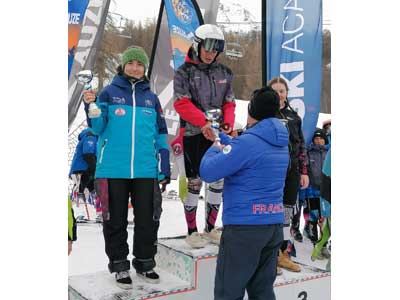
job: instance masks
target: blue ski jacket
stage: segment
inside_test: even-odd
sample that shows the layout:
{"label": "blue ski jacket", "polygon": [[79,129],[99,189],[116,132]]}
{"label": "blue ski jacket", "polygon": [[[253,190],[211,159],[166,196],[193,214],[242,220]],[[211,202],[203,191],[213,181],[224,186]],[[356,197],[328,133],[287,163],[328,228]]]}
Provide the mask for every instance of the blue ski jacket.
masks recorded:
{"label": "blue ski jacket", "polygon": [[97,141],[97,136],[93,132],[91,128],[86,129],[82,130],[78,137],[78,143],[76,147],[71,166],[70,170],[69,175],[76,173],[85,171],[88,169],[88,165],[84,157],[85,154],[91,154],[96,155]]}
{"label": "blue ski jacket", "polygon": [[123,178],[127,179],[140,178],[157,178],[161,180],[166,176],[170,177],[169,150],[166,140],[168,133],[160,102],[157,96],[151,91],[147,80],[142,80],[132,84],[126,77],[116,74],[111,84],[105,87],[98,95],[96,103],[101,110],[101,116],[90,119],[92,130],[99,135],[95,178]]}
{"label": "blue ski jacket", "polygon": [[207,182],[213,182],[224,177],[223,198],[223,212],[222,217],[223,225],[253,225],[280,224],[284,222],[283,205],[283,191],[289,160],[289,132],[278,118],[268,118],[257,123],[238,137],[231,140],[225,134],[221,133],[221,143],[226,145],[222,150],[215,146],[210,147],[203,157],[200,167],[200,176]]}

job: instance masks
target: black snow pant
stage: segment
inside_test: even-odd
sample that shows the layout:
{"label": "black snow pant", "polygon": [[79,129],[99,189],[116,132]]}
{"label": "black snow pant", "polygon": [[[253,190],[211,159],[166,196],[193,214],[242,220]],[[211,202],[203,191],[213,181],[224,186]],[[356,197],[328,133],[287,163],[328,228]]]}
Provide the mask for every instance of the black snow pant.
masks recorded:
{"label": "black snow pant", "polygon": [[206,139],[203,134],[198,134],[198,135],[186,137],[186,136],[183,137],[184,151],[185,170],[187,178],[194,178],[199,176],[199,171],[201,160],[204,155],[208,149],[213,143],[212,141]]}
{"label": "black snow pant", "polygon": [[127,258],[129,251],[129,247],[127,242],[128,234],[127,230],[128,220],[128,200],[130,194],[134,213],[134,225],[133,254],[135,257],[132,263],[135,269],[139,272],[149,271],[155,267],[155,262],[154,257],[157,251],[156,245],[159,222],[153,219],[153,203],[155,178],[139,178],[137,179],[108,179],[108,200],[110,219],[103,221],[103,233],[105,241],[105,250],[110,262],[109,269],[111,273],[130,269],[130,264]]}
{"label": "black snow pant", "polygon": [[217,261],[214,292],[214,300],[242,300],[247,290],[249,300],[276,300],[273,288],[273,284],[276,277],[278,251],[283,239],[283,228],[282,224],[275,224],[273,225],[225,225],[222,234]]}
{"label": "black snow pant", "polygon": [[287,172],[285,182],[284,189],[283,204],[289,206],[295,206],[296,204],[298,191],[300,186],[300,173],[298,164],[291,162],[291,165]]}

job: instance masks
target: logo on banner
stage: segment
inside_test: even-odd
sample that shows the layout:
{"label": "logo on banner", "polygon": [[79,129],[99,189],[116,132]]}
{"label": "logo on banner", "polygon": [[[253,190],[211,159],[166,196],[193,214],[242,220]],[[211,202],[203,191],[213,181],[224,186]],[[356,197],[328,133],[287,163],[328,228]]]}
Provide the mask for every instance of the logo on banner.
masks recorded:
{"label": "logo on banner", "polygon": [[185,0],[172,0],[172,4],[174,12],[178,19],[182,22],[186,24],[190,22],[192,18],[192,12],[190,8]]}
{"label": "logo on banner", "polygon": [[116,114],[114,115],[120,116],[124,116],[126,113],[125,109],[121,108],[116,108],[114,112]]}

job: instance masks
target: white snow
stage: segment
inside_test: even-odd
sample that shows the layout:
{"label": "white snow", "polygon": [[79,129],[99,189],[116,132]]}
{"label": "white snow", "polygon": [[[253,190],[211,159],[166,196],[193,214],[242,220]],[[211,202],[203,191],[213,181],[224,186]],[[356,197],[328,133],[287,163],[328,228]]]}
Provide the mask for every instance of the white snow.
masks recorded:
{"label": "white snow", "polygon": [[[104,251],[104,242],[101,224],[78,224],[77,233],[78,239],[73,245],[73,250],[69,258],[69,276],[91,273],[107,270],[108,259]],[[163,211],[160,223],[158,238],[162,238],[182,236],[186,235],[186,224],[183,210],[183,206],[178,197],[176,200],[170,200],[163,197]],[[327,260],[311,262],[310,258],[312,249],[312,244],[308,239],[304,239],[303,243],[295,243],[297,251],[297,257],[295,260],[318,268],[325,269]],[[200,233],[204,227],[205,219],[204,201],[199,200],[197,214],[197,225]],[[199,256],[206,255],[211,249],[204,249],[192,250],[178,241],[180,248],[184,251],[190,251],[192,255]],[[128,242],[130,249],[132,253],[133,229],[133,225],[128,225]],[[77,208],[74,203],[74,211],[76,216],[85,214],[84,207],[82,204]],[[221,209],[217,219],[216,226],[222,226],[221,217],[221,213],[223,208],[221,205]],[[176,181],[173,181],[166,191],[176,190]],[[92,205],[88,206],[91,218],[95,216],[95,211]],[[128,221],[133,221],[133,210],[129,209]],[[133,259],[131,253],[127,259]],[[303,226],[303,219],[301,223],[301,229]],[[172,240],[167,243],[175,243]]]}

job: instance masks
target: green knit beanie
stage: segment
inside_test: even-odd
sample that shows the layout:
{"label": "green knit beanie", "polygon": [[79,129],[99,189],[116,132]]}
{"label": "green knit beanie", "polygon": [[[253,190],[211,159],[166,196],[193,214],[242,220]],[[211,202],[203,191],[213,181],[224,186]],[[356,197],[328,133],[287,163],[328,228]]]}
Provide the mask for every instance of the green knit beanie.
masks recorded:
{"label": "green knit beanie", "polygon": [[122,56],[122,69],[124,69],[125,65],[129,62],[133,61],[134,60],[141,62],[145,67],[145,72],[148,68],[149,64],[149,59],[146,53],[143,48],[135,46],[133,47],[127,48],[124,52]]}

